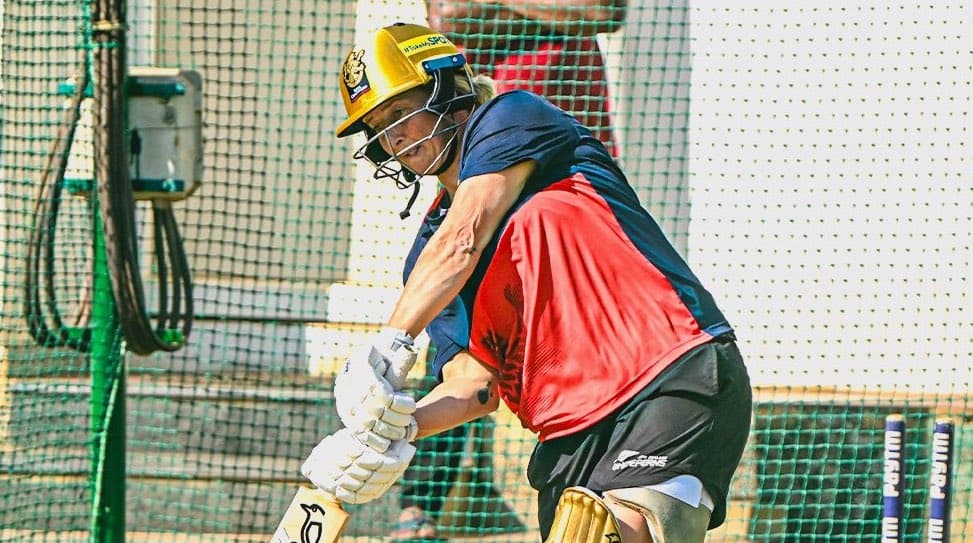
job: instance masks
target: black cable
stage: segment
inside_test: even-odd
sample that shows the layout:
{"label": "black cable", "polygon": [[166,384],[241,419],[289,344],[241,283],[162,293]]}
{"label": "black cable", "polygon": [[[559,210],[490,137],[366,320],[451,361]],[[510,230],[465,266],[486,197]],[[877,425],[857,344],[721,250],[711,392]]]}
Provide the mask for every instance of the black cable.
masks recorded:
{"label": "black cable", "polygon": [[160,217],[160,209],[162,202],[153,202],[153,235],[154,251],[156,262],[156,274],[158,278],[158,298],[159,314],[158,323],[159,327],[163,327],[167,326],[167,310],[164,302],[169,299],[168,288],[168,267],[166,259],[165,230]]}
{"label": "black cable", "polygon": [[[184,247],[170,202],[162,200],[153,202],[156,244],[155,250],[159,280],[159,313],[156,330],[160,333],[164,330],[181,330],[184,337],[188,337],[191,329],[193,311],[191,275]],[[169,290],[170,282],[172,287],[170,296]],[[168,276],[171,268],[171,280]],[[168,257],[168,266],[165,264]]]}
{"label": "black cable", "polygon": [[[41,346],[50,347],[66,346],[86,353],[90,346],[90,331],[87,327],[87,318],[90,312],[83,307],[79,308],[79,319],[74,326],[82,330],[79,336],[73,337],[65,326],[59,310],[54,279],[56,229],[65,173],[77,125],[81,115],[81,106],[89,80],[87,65],[83,60],[80,74],[75,81],[75,92],[70,98],[40,181],[28,246],[24,287],[24,312],[31,337]],[[90,302],[90,298],[86,298],[84,305]],[[46,298],[41,301],[42,291]]]}

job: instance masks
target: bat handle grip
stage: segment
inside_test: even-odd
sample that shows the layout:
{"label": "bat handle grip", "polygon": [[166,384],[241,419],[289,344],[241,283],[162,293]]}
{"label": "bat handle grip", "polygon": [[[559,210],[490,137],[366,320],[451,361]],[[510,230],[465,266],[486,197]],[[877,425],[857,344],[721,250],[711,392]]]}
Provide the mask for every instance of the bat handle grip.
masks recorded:
{"label": "bat handle grip", "polygon": [[305,492],[308,492],[314,495],[317,501],[327,501],[342,507],[342,502],[332,493],[317,487],[312,484],[303,483],[299,485]]}

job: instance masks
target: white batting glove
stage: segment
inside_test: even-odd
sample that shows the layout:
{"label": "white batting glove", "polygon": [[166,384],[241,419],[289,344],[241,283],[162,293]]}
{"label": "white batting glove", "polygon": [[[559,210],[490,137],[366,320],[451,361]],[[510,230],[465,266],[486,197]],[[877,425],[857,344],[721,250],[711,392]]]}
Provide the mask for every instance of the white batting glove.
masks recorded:
{"label": "white batting glove", "polygon": [[408,374],[416,362],[418,353],[414,340],[406,331],[385,327],[375,336],[369,350],[369,361],[389,382],[395,390],[400,390],[405,386]]}
{"label": "white batting glove", "polygon": [[364,443],[381,453],[395,440],[413,441],[418,430],[413,414],[416,408],[415,400],[411,395],[395,391],[401,388],[409,371],[416,361],[417,351],[410,336],[404,332],[385,327],[376,337],[374,343],[357,349],[347,361],[342,372],[335,378],[334,393],[337,412],[343,424]]}
{"label": "white batting glove", "polygon": [[383,454],[365,445],[348,429],[342,429],[323,439],[312,451],[301,467],[302,474],[318,487],[347,503],[358,504],[368,502],[380,497],[391,488],[405,472],[415,453],[415,447],[404,440],[395,441]]}

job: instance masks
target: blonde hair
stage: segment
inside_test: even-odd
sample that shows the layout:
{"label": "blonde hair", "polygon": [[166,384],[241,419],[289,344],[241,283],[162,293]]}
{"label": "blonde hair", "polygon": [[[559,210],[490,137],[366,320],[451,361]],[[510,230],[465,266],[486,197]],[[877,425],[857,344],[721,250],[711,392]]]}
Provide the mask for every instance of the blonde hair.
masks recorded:
{"label": "blonde hair", "polygon": [[470,79],[467,78],[466,74],[461,72],[456,75],[455,82],[457,94],[463,94],[471,92],[475,95],[477,105],[483,105],[497,95],[496,85],[493,79],[483,74],[478,74],[472,78],[472,90],[470,87]]}

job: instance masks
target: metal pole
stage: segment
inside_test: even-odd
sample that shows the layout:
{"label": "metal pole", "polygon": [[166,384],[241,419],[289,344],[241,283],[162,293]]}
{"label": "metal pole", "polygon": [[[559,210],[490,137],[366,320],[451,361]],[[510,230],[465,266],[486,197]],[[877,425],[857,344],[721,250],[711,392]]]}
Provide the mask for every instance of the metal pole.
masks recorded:
{"label": "metal pole", "polygon": [[158,0],[129,0],[127,4],[127,14],[126,18],[129,24],[129,31],[127,37],[127,45],[128,65],[133,66],[156,66],[156,37],[158,26]]}
{"label": "metal pole", "polygon": [[125,375],[123,350],[106,259],[104,234],[96,198],[94,202],[94,265],[91,350],[90,355],[91,380],[90,429],[93,437],[91,447],[92,515],[89,541],[93,543],[123,543],[125,538],[125,494],[126,490],[125,443],[126,436],[125,419]]}

